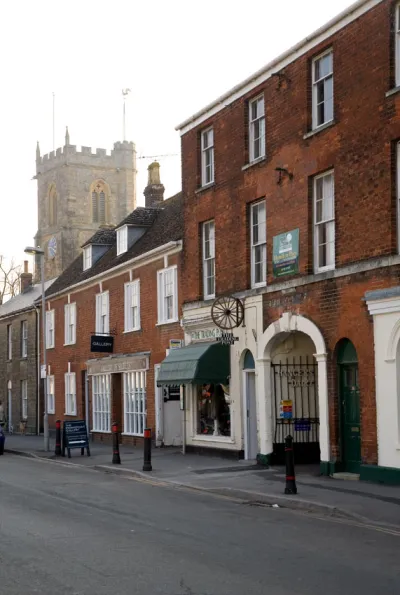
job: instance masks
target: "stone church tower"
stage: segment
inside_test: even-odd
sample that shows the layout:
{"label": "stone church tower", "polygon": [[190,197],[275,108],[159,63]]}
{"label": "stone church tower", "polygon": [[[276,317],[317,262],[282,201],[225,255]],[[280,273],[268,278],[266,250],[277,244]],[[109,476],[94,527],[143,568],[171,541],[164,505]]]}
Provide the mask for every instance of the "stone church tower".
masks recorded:
{"label": "stone church tower", "polygon": [[[114,226],[128,215],[136,206],[136,152],[133,142],[116,142],[109,156],[105,150],[82,146],[81,151],[77,151],[75,145],[71,145],[67,127],[64,147],[41,157],[38,143],[36,151],[36,177],[38,185],[38,229],[35,239],[35,244],[45,250],[45,280],[57,277],[81,253],[81,247],[94,233],[100,226]],[[40,276],[40,267],[36,265],[36,271]]]}

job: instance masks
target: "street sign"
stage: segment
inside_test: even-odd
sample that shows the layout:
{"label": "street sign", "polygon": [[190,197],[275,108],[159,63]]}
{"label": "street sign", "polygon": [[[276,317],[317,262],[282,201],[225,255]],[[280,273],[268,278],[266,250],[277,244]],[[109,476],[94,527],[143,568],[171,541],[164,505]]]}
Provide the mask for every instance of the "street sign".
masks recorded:
{"label": "street sign", "polygon": [[113,345],[114,337],[110,336],[92,335],[91,340],[90,348],[91,352],[112,353],[113,351]]}
{"label": "street sign", "polygon": [[172,339],[170,339],[169,344],[169,348],[170,350],[177,349],[182,347],[182,340]]}
{"label": "street sign", "polygon": [[280,403],[280,418],[287,419],[292,419],[293,415],[293,401],[291,400],[281,400]]}
{"label": "street sign", "polygon": [[45,379],[47,375],[46,372],[46,365],[41,365],[41,379]]}
{"label": "street sign", "polygon": [[62,456],[65,456],[65,448],[68,452],[68,458],[71,458],[71,449],[81,448],[81,455],[84,455],[84,449],[86,448],[87,452],[87,456],[90,456],[90,450],[86,425],[85,420],[78,420],[74,421],[64,421],[63,428],[63,435]]}

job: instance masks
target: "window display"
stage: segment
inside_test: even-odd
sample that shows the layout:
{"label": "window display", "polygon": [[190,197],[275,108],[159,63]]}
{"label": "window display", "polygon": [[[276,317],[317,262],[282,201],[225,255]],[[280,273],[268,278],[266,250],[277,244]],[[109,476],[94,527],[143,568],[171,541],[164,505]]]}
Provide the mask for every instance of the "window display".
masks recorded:
{"label": "window display", "polygon": [[204,384],[197,387],[197,433],[202,435],[221,436],[231,436],[231,424],[229,386],[220,384]]}

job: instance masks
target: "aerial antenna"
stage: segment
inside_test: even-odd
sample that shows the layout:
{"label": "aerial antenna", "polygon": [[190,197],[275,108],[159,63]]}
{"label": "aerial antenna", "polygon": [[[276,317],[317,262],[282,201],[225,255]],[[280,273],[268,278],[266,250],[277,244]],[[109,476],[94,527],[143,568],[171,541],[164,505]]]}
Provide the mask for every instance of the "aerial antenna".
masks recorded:
{"label": "aerial antenna", "polygon": [[126,139],[126,98],[131,91],[131,89],[127,88],[126,88],[122,90],[123,102],[123,141],[127,140]]}

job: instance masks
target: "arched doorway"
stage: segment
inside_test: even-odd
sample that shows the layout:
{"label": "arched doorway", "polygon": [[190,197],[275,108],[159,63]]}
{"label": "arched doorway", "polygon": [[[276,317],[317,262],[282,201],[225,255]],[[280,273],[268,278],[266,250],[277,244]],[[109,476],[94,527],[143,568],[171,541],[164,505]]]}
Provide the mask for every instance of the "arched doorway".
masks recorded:
{"label": "arched doorway", "polygon": [[340,421],[341,450],[343,467],[344,472],[359,473],[361,461],[361,438],[360,405],[358,362],[356,350],[352,342],[348,339],[344,339],[338,344],[337,359],[339,371],[338,377],[339,383]]}
{"label": "arched doorway", "polygon": [[[295,418],[294,403],[281,405],[290,409],[282,412],[289,413],[292,404],[292,422],[286,425],[292,425],[295,432],[294,424],[298,423],[297,432],[303,433],[310,438],[309,442],[314,443],[311,447],[314,452],[310,458],[314,459],[316,452],[316,447],[319,447],[321,469],[325,473],[330,460],[330,444],[326,348],[324,339],[320,330],[309,318],[289,312],[284,312],[280,318],[270,324],[264,332],[259,342],[258,349],[258,378],[257,383],[260,396],[259,403],[259,422],[260,448],[261,454],[271,455],[275,450],[276,405],[277,397],[272,379],[274,369],[272,364],[279,364],[276,357],[279,346],[285,341],[296,335],[304,343],[301,353],[302,357],[301,366],[316,364],[313,375],[309,371],[299,376],[304,377],[304,383],[312,383],[314,387],[314,393],[317,397],[317,402],[310,403],[309,414],[313,413],[313,407],[316,415],[308,415],[315,420],[310,425],[301,411],[296,423]],[[319,440],[316,445],[314,435],[309,430],[310,426],[317,427]],[[293,383],[300,392],[309,388],[300,381],[300,388],[296,378]],[[312,341],[312,359],[310,359],[311,353],[311,344],[304,350],[305,344],[304,335]],[[294,379],[295,375],[290,373],[285,377]],[[308,361],[302,358],[308,355]],[[286,376],[282,369],[282,377]],[[279,403],[279,420],[280,416],[280,401]]]}
{"label": "arched doorway", "polygon": [[258,452],[257,419],[256,393],[255,370],[255,362],[252,353],[248,350],[244,353],[243,368],[243,400],[244,422],[244,443],[245,459],[248,460],[256,459]]}

